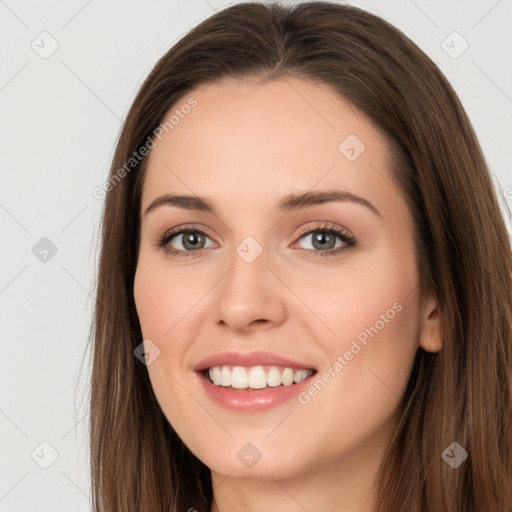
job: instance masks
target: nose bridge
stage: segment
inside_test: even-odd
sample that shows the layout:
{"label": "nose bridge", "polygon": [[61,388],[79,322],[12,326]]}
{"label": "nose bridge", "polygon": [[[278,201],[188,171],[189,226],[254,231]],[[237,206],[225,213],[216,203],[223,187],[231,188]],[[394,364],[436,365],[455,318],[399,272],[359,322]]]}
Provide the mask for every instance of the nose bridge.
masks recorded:
{"label": "nose bridge", "polygon": [[252,236],[246,236],[235,248],[229,263],[230,269],[222,281],[216,299],[217,321],[222,321],[239,330],[243,329],[256,320],[265,320],[273,322],[281,321],[284,310],[283,298],[280,294],[279,289],[273,281],[273,276],[267,267],[269,263],[269,250],[265,247]]}
{"label": "nose bridge", "polygon": [[253,236],[246,236],[234,249],[234,253],[230,259],[230,270],[227,276],[225,288],[230,288],[230,290],[223,290],[238,293],[241,297],[247,293],[254,295],[263,292],[265,288],[260,285],[268,282],[267,278],[270,273],[267,268],[269,254],[268,249],[263,247]]}

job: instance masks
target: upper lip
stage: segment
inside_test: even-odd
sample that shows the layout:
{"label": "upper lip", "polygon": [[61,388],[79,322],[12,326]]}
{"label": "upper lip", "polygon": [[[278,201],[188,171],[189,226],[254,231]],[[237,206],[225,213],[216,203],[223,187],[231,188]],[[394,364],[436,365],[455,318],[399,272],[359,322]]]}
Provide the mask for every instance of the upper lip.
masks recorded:
{"label": "upper lip", "polygon": [[228,365],[235,366],[265,366],[263,365],[289,367],[295,369],[315,369],[310,365],[268,352],[239,352],[231,351],[217,354],[208,357],[202,360],[195,366],[194,370],[201,371],[216,366]]}

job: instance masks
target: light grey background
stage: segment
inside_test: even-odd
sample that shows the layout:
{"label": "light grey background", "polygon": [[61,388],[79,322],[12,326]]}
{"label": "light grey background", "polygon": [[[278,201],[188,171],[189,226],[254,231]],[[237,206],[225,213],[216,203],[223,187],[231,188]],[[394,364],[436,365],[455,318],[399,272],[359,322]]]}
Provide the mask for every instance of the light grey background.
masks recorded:
{"label": "light grey background", "polygon": [[[88,0],[33,2],[10,0],[0,2],[0,60],[1,157],[0,222],[2,237],[0,284],[2,342],[0,402],[0,511],[89,511],[89,493],[86,383],[89,373],[87,359],[81,368],[92,310],[98,231],[102,202],[92,196],[93,189],[104,182],[122,122],[138,88],[160,55],[197,23],[232,2],[216,0],[132,2]],[[503,201],[512,204],[511,138],[512,123],[512,0],[445,1],[409,0],[349,2],[381,15],[405,32],[438,64],[458,93],[476,129]],[[56,246],[56,254],[44,253],[45,236]],[[43,59],[53,46],[58,43],[55,53]]]}

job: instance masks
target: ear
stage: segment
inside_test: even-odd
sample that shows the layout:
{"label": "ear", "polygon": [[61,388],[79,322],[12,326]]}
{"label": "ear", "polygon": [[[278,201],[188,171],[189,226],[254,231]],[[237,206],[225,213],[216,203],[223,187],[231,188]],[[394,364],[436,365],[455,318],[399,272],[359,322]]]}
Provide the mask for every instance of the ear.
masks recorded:
{"label": "ear", "polygon": [[443,347],[442,332],[441,317],[438,305],[434,297],[431,295],[426,302],[422,311],[422,323],[420,333],[419,344],[426,352],[439,352]]}

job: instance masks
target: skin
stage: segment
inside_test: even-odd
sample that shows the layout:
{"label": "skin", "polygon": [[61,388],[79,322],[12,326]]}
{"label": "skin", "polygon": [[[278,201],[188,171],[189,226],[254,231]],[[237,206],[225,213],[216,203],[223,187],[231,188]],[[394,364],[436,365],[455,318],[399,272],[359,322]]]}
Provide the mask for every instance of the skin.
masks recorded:
{"label": "skin", "polygon": [[[375,487],[378,468],[398,420],[398,404],[405,391],[418,346],[432,352],[442,349],[438,308],[433,297],[420,301],[418,265],[414,249],[412,217],[388,170],[389,143],[373,123],[329,87],[289,77],[271,83],[226,80],[190,92],[199,104],[152,148],[142,194],[140,251],[134,286],[135,301],[144,338],[154,342],[161,354],[147,367],[155,395],[168,420],[190,450],[211,469],[214,492],[212,511],[264,511],[343,510],[347,512],[370,512],[376,509]],[[250,351],[263,350],[308,363],[321,375],[331,369],[331,381],[305,404],[293,399],[265,412],[246,413],[226,410],[209,399],[192,368],[203,358],[228,350]],[[354,201],[329,202],[286,213],[277,212],[276,205],[285,194],[331,189],[348,191],[369,201],[381,215]],[[154,243],[167,230],[192,222],[208,236],[189,257],[171,256]],[[312,243],[315,232],[300,239],[300,228],[321,229],[324,220],[354,235],[358,245],[332,256],[319,254],[326,249]],[[153,200],[166,192],[205,196],[216,206],[217,214],[164,206],[142,215]],[[354,357],[336,373],[331,367],[349,348],[354,340],[397,303],[402,307]],[[254,238],[264,251],[253,263],[247,263],[235,250],[248,235]],[[349,134],[356,134],[366,149],[352,162],[337,147]],[[236,453],[249,441],[256,446],[263,456],[251,469],[242,464]],[[172,249],[186,251],[183,234],[168,242]],[[336,248],[345,244],[336,237]]]}

